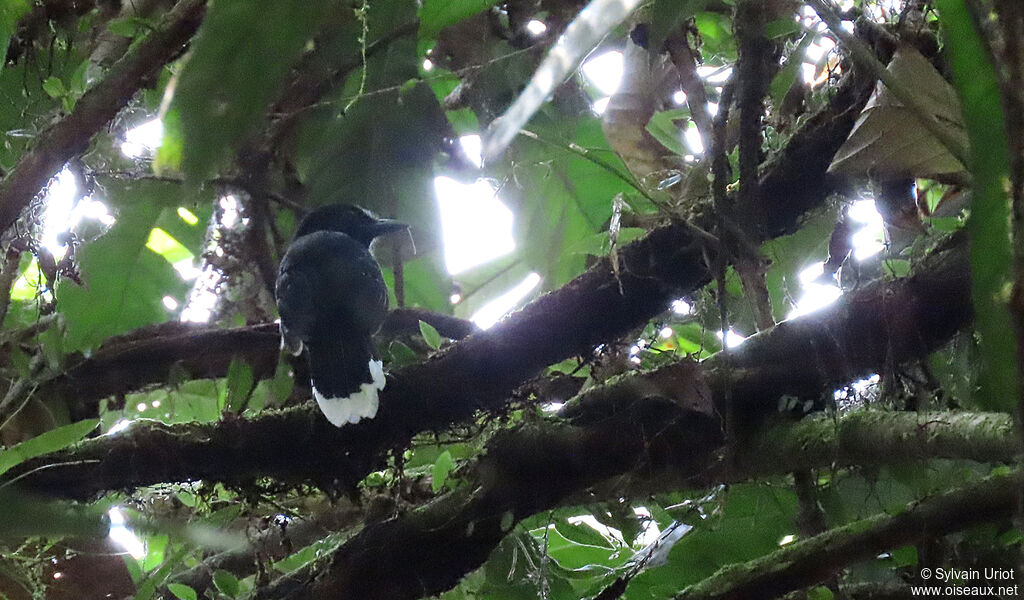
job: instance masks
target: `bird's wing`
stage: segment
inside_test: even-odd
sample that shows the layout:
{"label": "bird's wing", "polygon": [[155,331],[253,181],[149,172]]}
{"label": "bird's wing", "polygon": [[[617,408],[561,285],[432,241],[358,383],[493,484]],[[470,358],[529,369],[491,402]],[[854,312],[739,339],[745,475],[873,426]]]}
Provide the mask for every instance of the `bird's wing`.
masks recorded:
{"label": "bird's wing", "polygon": [[311,279],[311,274],[307,269],[297,268],[282,261],[282,268],[276,283],[275,293],[280,317],[280,329],[282,337],[282,347],[294,355],[301,354],[305,342],[316,329],[315,296],[314,292],[315,284]]}

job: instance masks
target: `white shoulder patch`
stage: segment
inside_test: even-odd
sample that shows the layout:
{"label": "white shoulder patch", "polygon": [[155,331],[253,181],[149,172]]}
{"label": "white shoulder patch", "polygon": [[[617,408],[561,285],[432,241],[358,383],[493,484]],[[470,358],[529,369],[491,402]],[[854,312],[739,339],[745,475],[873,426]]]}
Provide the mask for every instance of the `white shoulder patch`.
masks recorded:
{"label": "white shoulder patch", "polygon": [[378,393],[385,388],[386,382],[381,361],[371,359],[368,364],[369,371],[373,382],[361,384],[359,391],[353,393],[346,397],[326,397],[313,386],[313,394],[322,413],[335,427],[341,427],[350,423],[357,423],[364,418],[371,419],[375,417],[379,408]]}

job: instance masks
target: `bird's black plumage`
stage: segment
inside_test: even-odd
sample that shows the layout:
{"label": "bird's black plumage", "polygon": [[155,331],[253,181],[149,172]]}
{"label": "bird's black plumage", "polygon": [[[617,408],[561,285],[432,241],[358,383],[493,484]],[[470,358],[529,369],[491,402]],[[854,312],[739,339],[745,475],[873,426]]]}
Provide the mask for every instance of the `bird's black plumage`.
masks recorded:
{"label": "bird's black plumage", "polygon": [[331,205],[313,211],[302,220],[282,261],[276,284],[276,292],[283,346],[295,355],[307,351],[314,395],[322,412],[336,427],[375,417],[378,405],[378,393],[386,383],[380,361],[376,359],[372,339],[384,320],[388,303],[388,291],[379,267],[369,251],[369,244],[379,235],[406,228],[404,224],[380,218],[358,207],[346,205]]}

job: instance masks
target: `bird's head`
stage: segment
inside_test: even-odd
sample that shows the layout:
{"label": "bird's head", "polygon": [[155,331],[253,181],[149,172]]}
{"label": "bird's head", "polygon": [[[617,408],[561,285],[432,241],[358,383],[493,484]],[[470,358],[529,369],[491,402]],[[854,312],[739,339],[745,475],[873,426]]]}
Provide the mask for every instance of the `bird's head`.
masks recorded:
{"label": "bird's head", "polygon": [[295,234],[295,239],[319,231],[336,231],[347,235],[367,246],[378,236],[397,231],[408,229],[408,225],[394,220],[379,218],[370,211],[354,205],[335,204],[319,208],[306,215],[300,222]]}

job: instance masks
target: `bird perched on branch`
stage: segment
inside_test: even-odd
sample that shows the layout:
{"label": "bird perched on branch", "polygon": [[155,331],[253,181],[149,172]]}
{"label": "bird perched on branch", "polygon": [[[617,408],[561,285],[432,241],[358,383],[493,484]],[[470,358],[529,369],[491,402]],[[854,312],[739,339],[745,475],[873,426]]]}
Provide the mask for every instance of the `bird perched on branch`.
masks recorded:
{"label": "bird perched on branch", "polygon": [[302,220],[281,263],[275,293],[279,311],[282,346],[294,355],[307,351],[313,394],[325,417],[337,427],[375,416],[378,409],[378,394],[386,385],[381,361],[377,359],[372,338],[384,321],[388,304],[388,291],[379,266],[370,253],[369,246],[376,237],[409,227],[396,221],[378,218],[367,210],[352,205],[331,205],[312,211]]}

